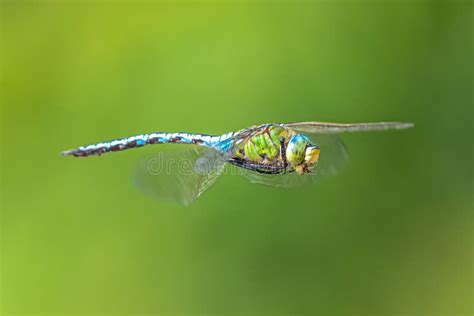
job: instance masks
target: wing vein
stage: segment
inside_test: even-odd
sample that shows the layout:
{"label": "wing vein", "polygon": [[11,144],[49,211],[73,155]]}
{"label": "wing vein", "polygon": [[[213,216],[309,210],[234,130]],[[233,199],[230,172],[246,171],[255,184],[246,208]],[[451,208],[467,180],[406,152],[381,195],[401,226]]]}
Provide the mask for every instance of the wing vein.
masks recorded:
{"label": "wing vein", "polygon": [[301,131],[301,132],[326,134],[348,132],[382,131],[389,130],[397,130],[410,128],[414,126],[414,124],[409,122],[381,122],[359,123],[341,123],[319,122],[307,121],[309,122],[296,122],[284,124],[283,125],[287,126],[297,131]]}

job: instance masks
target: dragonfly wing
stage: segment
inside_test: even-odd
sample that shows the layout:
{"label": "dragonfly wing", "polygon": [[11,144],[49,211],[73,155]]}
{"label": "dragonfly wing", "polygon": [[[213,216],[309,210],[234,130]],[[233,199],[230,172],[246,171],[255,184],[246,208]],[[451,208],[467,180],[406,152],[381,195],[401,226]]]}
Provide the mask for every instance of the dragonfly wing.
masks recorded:
{"label": "dragonfly wing", "polygon": [[321,148],[319,160],[313,171],[304,175],[300,175],[295,172],[288,172],[284,174],[263,174],[250,170],[242,169],[238,169],[238,174],[248,179],[251,183],[255,183],[270,186],[284,188],[291,188],[316,183],[325,178],[335,175],[343,168],[349,157],[349,155],[346,147],[342,140],[337,135],[314,135],[311,140]]}
{"label": "dragonfly wing", "polygon": [[212,148],[192,147],[181,150],[169,151],[163,151],[152,155],[143,160],[139,165],[135,174],[135,183],[139,189],[148,195],[160,198],[171,199],[181,204],[188,205],[192,203],[212,186],[223,172],[225,165],[225,161],[222,155]]}
{"label": "dragonfly wing", "polygon": [[321,150],[318,162],[315,168],[316,174],[316,178],[319,172],[319,177],[333,176],[339,173],[349,159],[349,154],[346,146],[342,139],[336,135],[325,135],[310,135],[310,138],[313,143],[319,146]]}
{"label": "dragonfly wing", "polygon": [[294,172],[283,174],[265,174],[259,173],[255,171],[244,169],[239,168],[237,173],[247,179],[251,183],[275,187],[280,188],[292,188],[301,186],[307,184],[313,183],[313,179],[307,175],[300,176]]}
{"label": "dragonfly wing", "polygon": [[413,123],[403,122],[383,122],[361,123],[354,123],[350,124],[342,123],[313,122],[312,122],[297,122],[293,123],[282,124],[296,131],[305,133],[316,134],[332,134],[346,132],[380,131],[388,130],[392,130],[405,129],[413,127],[415,125]]}

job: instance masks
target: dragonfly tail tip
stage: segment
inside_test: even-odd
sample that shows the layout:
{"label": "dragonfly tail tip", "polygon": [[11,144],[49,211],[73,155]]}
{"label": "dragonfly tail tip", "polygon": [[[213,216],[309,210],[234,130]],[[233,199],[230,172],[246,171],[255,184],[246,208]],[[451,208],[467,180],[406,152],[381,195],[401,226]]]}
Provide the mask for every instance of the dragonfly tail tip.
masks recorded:
{"label": "dragonfly tail tip", "polygon": [[68,156],[73,155],[73,150],[66,150],[68,151],[64,151],[59,154],[62,156]]}

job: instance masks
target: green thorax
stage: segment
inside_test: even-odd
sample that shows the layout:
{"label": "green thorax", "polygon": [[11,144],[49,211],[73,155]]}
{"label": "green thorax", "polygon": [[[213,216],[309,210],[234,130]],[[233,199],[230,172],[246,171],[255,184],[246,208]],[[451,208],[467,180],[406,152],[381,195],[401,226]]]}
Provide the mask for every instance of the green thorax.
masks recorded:
{"label": "green thorax", "polygon": [[248,132],[244,131],[242,132],[242,136],[234,145],[232,149],[234,156],[241,159],[257,163],[274,163],[281,160],[281,154],[280,149],[281,145],[281,141],[283,138],[286,143],[290,137],[294,134],[294,132],[284,127],[276,125],[264,125]]}

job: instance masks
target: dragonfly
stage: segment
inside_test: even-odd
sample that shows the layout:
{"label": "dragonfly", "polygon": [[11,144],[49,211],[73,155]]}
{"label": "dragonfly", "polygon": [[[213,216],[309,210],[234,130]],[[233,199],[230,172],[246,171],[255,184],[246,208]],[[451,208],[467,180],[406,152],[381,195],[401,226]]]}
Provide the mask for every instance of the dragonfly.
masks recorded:
{"label": "dragonfly", "polygon": [[[221,135],[200,134],[181,132],[168,133],[158,132],[133,136],[84,146],[62,152],[63,156],[85,157],[102,155],[108,153],[157,144],[186,144],[190,147],[186,152],[165,153],[149,158],[139,169],[136,176],[138,186],[144,191],[162,197],[171,197],[177,202],[187,205],[192,203],[212,186],[223,173],[227,165],[235,166],[237,173],[254,183],[283,188],[290,188],[313,183],[326,176],[336,174],[348,158],[348,153],[344,143],[336,134],[347,132],[361,132],[409,129],[415,124],[407,122],[336,123],[308,121],[310,122],[272,123],[258,125]],[[170,164],[171,160],[176,165]]]}

